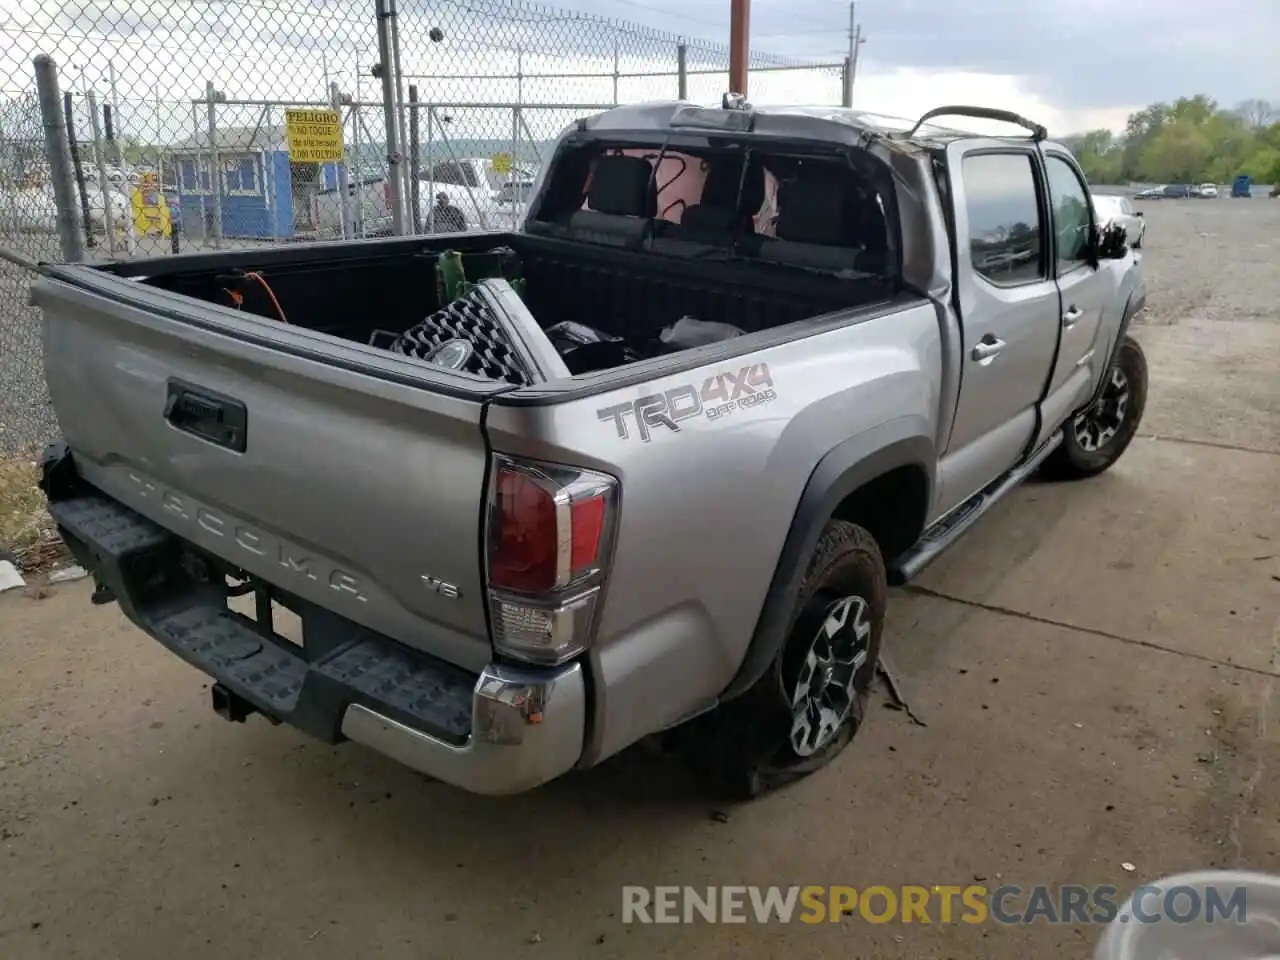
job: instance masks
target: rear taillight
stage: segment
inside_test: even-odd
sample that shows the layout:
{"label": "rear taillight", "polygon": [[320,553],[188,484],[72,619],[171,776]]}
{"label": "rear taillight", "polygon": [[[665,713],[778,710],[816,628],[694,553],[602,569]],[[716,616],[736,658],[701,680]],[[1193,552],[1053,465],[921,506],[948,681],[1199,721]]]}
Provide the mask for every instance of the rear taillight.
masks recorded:
{"label": "rear taillight", "polygon": [[535,663],[557,664],[580,654],[591,644],[600,589],[603,585],[617,517],[617,480],[603,473],[495,455],[490,485],[487,533],[487,575],[494,649],[511,657]]}

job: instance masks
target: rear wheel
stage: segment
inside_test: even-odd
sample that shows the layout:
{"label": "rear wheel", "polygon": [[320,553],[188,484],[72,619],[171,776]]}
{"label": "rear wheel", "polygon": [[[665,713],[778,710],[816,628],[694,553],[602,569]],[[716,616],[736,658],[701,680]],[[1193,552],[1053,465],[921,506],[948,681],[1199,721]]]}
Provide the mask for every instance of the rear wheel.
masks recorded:
{"label": "rear wheel", "polygon": [[862,724],[869,690],[878,663],[887,597],[886,573],[877,543],[865,529],[844,521],[831,521],[825,528],[809,564],[786,641],[773,664],[747,693],[694,722],[686,733],[686,743],[720,790],[735,799],[750,799],[824,767],[843,751]]}
{"label": "rear wheel", "polygon": [[1106,470],[1120,458],[1136,433],[1145,408],[1148,374],[1145,354],[1136,340],[1127,335],[1121,343],[1116,359],[1106,375],[1107,380],[1099,398],[1067,423],[1064,441],[1045,462],[1042,473],[1053,479],[1072,479],[1093,476]]}

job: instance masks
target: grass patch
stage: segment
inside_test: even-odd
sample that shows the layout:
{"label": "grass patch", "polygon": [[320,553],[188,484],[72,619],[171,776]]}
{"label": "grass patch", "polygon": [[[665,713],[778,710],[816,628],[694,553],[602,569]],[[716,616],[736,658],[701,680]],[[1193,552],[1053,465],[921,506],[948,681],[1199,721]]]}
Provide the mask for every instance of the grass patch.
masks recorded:
{"label": "grass patch", "polygon": [[12,554],[22,569],[28,571],[43,569],[62,558],[65,553],[54,526],[46,511],[46,500],[38,487],[39,469],[35,462],[24,458],[0,459],[0,551]]}

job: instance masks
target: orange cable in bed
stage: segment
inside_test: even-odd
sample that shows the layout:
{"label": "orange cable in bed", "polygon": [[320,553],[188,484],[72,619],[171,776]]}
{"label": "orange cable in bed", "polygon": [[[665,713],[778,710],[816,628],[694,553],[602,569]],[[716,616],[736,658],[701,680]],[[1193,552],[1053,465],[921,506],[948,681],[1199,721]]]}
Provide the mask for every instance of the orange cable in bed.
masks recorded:
{"label": "orange cable in bed", "polygon": [[269,284],[261,274],[255,271],[248,271],[244,275],[256,280],[263,287],[275,308],[281,322],[285,323],[289,322],[281,305]]}

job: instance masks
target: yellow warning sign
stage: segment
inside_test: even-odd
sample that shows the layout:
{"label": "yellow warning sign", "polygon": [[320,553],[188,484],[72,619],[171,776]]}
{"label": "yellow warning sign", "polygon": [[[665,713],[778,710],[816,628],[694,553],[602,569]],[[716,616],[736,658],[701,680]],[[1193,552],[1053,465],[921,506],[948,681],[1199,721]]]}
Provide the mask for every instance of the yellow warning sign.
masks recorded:
{"label": "yellow warning sign", "polygon": [[491,158],[492,168],[495,173],[509,173],[513,166],[513,158],[510,153],[502,152],[492,154]]}
{"label": "yellow warning sign", "polygon": [[285,113],[287,146],[291,162],[303,163],[322,163],[337,162],[343,160],[343,141],[341,120],[338,111],[319,109],[287,109]]}

